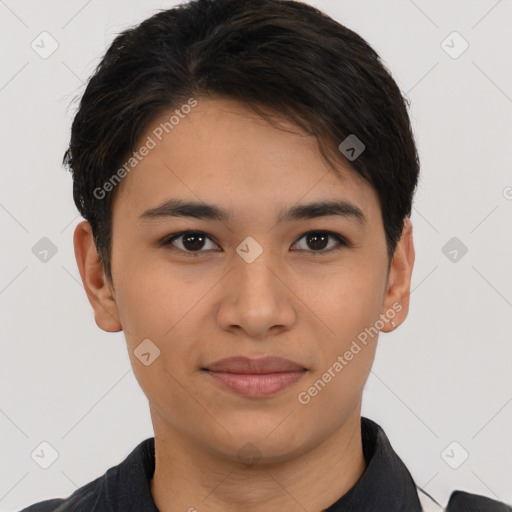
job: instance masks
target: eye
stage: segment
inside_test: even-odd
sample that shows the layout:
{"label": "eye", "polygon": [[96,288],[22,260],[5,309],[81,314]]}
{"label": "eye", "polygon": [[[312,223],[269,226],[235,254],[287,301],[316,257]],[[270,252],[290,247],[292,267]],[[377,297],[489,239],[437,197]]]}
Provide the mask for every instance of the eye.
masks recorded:
{"label": "eye", "polygon": [[[199,255],[198,253],[207,252],[203,250],[200,250],[204,248],[207,241],[211,242],[216,246],[211,237],[210,237],[203,232],[197,231],[183,231],[185,232],[176,233],[165,238],[160,243],[161,246],[172,246],[171,248],[184,253],[188,256],[195,256]],[[212,247],[207,247],[207,249],[212,249]]]}
{"label": "eye", "polygon": [[[329,253],[334,250],[337,250],[349,245],[347,241],[339,234],[328,231],[309,231],[303,235],[299,240],[305,239],[307,244],[314,250],[309,250],[306,248],[300,248],[297,250],[321,254]],[[328,245],[329,238],[334,239],[336,243],[334,247],[330,247],[325,250]],[[299,243],[297,241],[292,247],[296,246]]]}
{"label": "eye", "polygon": [[[214,250],[218,246],[209,235],[200,231],[190,231],[190,230],[172,234],[166,237],[158,244],[183,253],[188,256],[198,256],[208,250]],[[306,243],[306,247],[299,248],[296,250],[307,252],[314,254],[325,254],[349,245],[346,239],[336,233],[328,231],[309,231],[301,236],[297,242],[291,248],[298,246],[300,241],[304,239]],[[335,242],[334,246],[329,247],[328,240],[332,238]],[[214,245],[208,247],[208,242]],[[312,249],[311,251],[308,246]]]}

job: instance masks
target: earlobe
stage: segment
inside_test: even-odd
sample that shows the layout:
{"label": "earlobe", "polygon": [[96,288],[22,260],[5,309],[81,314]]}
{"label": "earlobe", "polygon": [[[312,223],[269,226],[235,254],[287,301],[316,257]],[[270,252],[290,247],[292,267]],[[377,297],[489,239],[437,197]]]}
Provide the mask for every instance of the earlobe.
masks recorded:
{"label": "earlobe", "polygon": [[117,318],[119,318],[113,290],[105,274],[103,264],[97,252],[94,241],[90,224],[86,221],[82,221],[76,226],[73,239],[75,255],[84,288],[90,303],[93,308],[95,317],[96,324],[103,330],[109,332],[117,332],[122,330],[122,326]]}
{"label": "earlobe", "polygon": [[385,332],[389,332],[393,330],[403,322],[407,316],[409,308],[411,277],[415,259],[415,255],[412,224],[409,218],[405,218],[401,237],[398,243],[391,262],[381,317],[385,324],[381,331]]}

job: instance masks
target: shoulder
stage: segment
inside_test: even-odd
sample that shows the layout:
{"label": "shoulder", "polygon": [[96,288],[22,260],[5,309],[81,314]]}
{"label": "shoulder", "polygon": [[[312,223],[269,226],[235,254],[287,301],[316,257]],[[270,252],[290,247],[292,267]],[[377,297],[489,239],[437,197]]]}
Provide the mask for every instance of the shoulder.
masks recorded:
{"label": "shoulder", "polygon": [[512,512],[512,507],[502,502],[491,499],[487,497],[458,490],[451,493],[447,506],[444,508],[431,496],[419,487],[417,487],[418,497],[422,508],[422,512]]}
{"label": "shoulder", "polygon": [[41,502],[35,503],[26,508],[23,509],[19,512],[53,512],[58,509],[60,505],[62,505],[66,500],[61,498],[60,499],[56,498],[58,499],[54,499],[46,500]]}
{"label": "shoulder", "polygon": [[32,504],[19,512],[109,512],[113,510],[132,510],[135,502],[141,502],[151,509],[152,500],[149,481],[153,474],[155,465],[154,438],[152,437],[140,442],[123,461],[107,470],[103,475],[77,489],[69,497],[51,499]]}
{"label": "shoulder", "polygon": [[504,503],[487,497],[458,490],[453,492],[450,497],[446,510],[446,512],[512,512],[512,507]]}
{"label": "shoulder", "polygon": [[89,512],[95,511],[100,512],[104,509],[96,507],[105,479],[103,476],[94,480],[79,488],[66,498],[56,498],[34,503],[18,512],[72,512],[86,510]]}

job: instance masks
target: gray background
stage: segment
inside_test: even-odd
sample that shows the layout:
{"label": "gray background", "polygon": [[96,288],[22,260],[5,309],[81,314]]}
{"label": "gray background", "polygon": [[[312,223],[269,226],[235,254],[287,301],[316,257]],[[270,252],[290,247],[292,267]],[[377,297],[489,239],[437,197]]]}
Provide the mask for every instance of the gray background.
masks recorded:
{"label": "gray background", "polygon": [[[411,102],[411,115],[421,158],[422,176],[412,217],[417,251],[409,318],[397,331],[380,337],[376,361],[364,394],[363,414],[379,422],[418,483],[443,504],[456,487],[512,503],[512,328],[512,180],[510,148],[512,137],[512,4],[510,0],[435,1],[419,0],[371,1],[309,1],[364,37],[378,52]],[[144,19],[156,10],[176,4],[170,1],[56,1],[0,0],[0,28],[2,63],[0,72],[1,146],[0,222],[2,237],[0,274],[1,402],[0,510],[13,511],[43,499],[66,496],[122,460],[140,441],[153,435],[147,402],[132,373],[122,333],[108,334],[97,328],[78,273],[72,247],[73,228],[80,221],[72,199],[72,179],[60,165],[75,108],[72,99],[83,91],[84,83],[117,32]],[[46,470],[30,456],[46,440],[59,456]],[[46,236],[58,252],[49,252],[44,263],[35,253]],[[43,59],[31,46],[33,41],[39,52],[50,50],[51,42],[42,32],[46,30],[59,45],[53,54]],[[452,32],[457,31],[470,46],[463,54],[464,41]]]}

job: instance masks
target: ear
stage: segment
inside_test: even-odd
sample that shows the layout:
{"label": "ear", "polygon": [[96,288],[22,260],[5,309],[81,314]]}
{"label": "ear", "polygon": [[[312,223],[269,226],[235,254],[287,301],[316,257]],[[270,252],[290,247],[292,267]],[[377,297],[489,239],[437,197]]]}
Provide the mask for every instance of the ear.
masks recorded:
{"label": "ear", "polygon": [[[409,218],[405,218],[404,225],[401,237],[398,243],[390,265],[390,266],[381,316],[385,324],[381,331],[386,332],[390,332],[400,325],[406,319],[409,309],[410,289],[411,277],[415,258],[415,254],[412,231],[412,224]],[[394,327],[390,321],[394,321]],[[393,311],[396,314],[392,317]]]}
{"label": "ear", "polygon": [[117,332],[122,330],[115,300],[115,293],[105,274],[103,265],[96,249],[90,225],[87,221],[82,221],[75,228],[73,241],[76,260],[84,287],[89,301],[94,311],[96,324],[103,330],[109,332]]}

